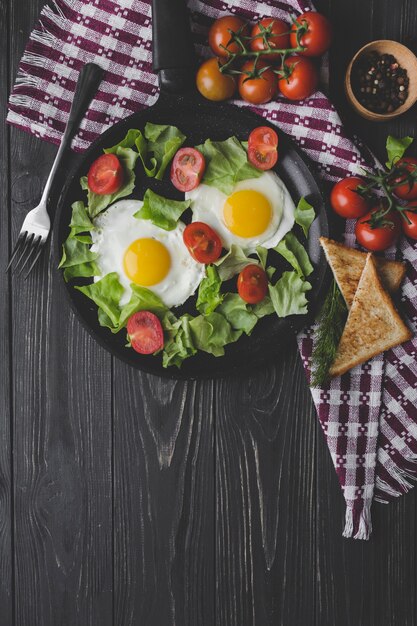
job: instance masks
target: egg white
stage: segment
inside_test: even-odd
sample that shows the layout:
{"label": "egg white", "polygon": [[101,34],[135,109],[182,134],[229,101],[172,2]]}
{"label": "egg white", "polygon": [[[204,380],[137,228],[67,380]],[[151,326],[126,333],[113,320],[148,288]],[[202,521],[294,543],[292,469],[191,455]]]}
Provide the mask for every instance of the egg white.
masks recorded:
{"label": "egg white", "polygon": [[193,214],[193,221],[201,221],[211,226],[220,236],[224,248],[229,249],[232,244],[237,244],[248,253],[255,251],[257,246],[262,246],[269,249],[275,247],[292,228],[294,224],[295,206],[289,193],[283,182],[275,172],[267,171],[258,178],[245,180],[236,184],[232,193],[243,190],[252,190],[262,193],[269,201],[272,211],[272,218],[266,230],[255,237],[243,238],[236,235],[229,230],[224,221],[223,208],[228,196],[214,187],[202,184],[195,189],[185,194],[186,198],[191,200],[191,207]]}
{"label": "egg white", "polygon": [[[129,301],[132,291],[130,286],[131,281],[125,273],[123,266],[123,258],[126,250],[132,242],[140,238],[154,238],[165,246],[171,256],[171,266],[168,273],[162,281],[147,288],[159,296],[167,307],[175,307],[185,302],[196,290],[205,274],[205,265],[197,262],[192,258],[183,242],[183,231],[186,225],[180,221],[174,230],[168,231],[161,229],[148,220],[138,219],[132,216],[141,208],[143,202],[136,200],[122,200],[112,205],[94,220],[94,228],[92,235],[93,244],[91,250],[98,253],[97,263],[103,276],[111,272],[117,272],[120,282],[125,290],[120,302],[122,306]],[[101,277],[95,277],[96,282]]]}

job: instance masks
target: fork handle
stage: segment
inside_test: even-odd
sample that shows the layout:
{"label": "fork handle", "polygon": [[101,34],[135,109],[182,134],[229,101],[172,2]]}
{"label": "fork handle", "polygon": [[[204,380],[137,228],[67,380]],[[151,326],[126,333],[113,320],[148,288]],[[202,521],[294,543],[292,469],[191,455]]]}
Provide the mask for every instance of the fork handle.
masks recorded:
{"label": "fork handle", "polygon": [[73,100],[71,107],[67,124],[57,153],[43,191],[40,204],[46,206],[52,184],[56,173],[60,165],[64,153],[76,132],[101,81],[104,73],[101,67],[93,63],[87,63],[82,68],[79,75]]}

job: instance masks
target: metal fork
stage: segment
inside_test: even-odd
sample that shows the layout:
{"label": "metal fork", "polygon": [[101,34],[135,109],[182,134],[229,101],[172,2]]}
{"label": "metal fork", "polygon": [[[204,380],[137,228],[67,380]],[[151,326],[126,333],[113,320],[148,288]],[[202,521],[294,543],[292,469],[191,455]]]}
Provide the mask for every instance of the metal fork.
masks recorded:
{"label": "metal fork", "polygon": [[28,213],[24,221],[7,267],[6,272],[12,267],[13,261],[16,261],[13,272],[18,271],[18,276],[29,263],[29,268],[25,276],[25,281],[39,258],[49,235],[51,225],[51,221],[47,210],[50,193],[57,172],[60,166],[63,156],[80,124],[101,81],[104,71],[97,65],[93,63],[87,63],[82,68],[79,75],[68,121],[57,153],[38,205]]}

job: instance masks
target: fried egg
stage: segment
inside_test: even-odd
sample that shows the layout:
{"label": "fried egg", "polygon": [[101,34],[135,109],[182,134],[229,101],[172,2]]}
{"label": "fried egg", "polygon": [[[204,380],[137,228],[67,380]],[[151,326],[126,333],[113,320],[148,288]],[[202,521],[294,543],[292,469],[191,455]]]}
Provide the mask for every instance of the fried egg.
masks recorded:
{"label": "fried egg", "polygon": [[133,216],[141,207],[143,202],[135,200],[123,200],[114,204],[94,220],[95,229],[92,233],[93,244],[91,250],[98,254],[97,263],[103,276],[111,272],[117,272],[121,283],[125,290],[120,302],[122,306],[129,301],[132,291],[130,285],[132,283],[148,288],[160,297],[167,307],[175,307],[183,303],[194,293],[205,274],[204,264],[200,264],[192,258],[183,242],[184,223],[179,222],[174,230],[168,231],[161,229],[148,220],[137,219]]}
{"label": "fried egg", "polygon": [[192,200],[193,221],[201,221],[211,226],[220,236],[224,248],[229,249],[232,244],[237,244],[247,252],[254,252],[257,246],[268,248],[275,247],[279,242],[292,228],[294,224],[295,205],[285,185],[276,173],[269,171],[264,173],[258,178],[245,180],[237,183],[229,197],[215,187],[202,184],[192,191],[187,193],[185,197]]}

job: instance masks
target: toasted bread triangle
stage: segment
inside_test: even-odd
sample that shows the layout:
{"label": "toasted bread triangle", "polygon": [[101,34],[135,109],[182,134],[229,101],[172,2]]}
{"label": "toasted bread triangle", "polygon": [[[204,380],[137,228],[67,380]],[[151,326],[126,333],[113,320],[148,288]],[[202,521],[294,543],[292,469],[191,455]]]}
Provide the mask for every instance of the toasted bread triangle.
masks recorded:
{"label": "toasted bread triangle", "polygon": [[[320,237],[320,242],[329,263],[331,267],[336,281],[347,305],[348,309],[351,307],[366,260],[366,253],[347,247],[340,243],[324,237]],[[398,290],[404,277],[406,268],[404,263],[375,257],[374,260],[383,286],[389,293],[393,293]]]}
{"label": "toasted bread triangle", "polygon": [[331,367],[329,373],[331,377],[338,376],[378,354],[410,339],[413,335],[398,314],[390,297],[382,286],[372,254],[368,254],[366,261],[339,345],[334,362]]}

